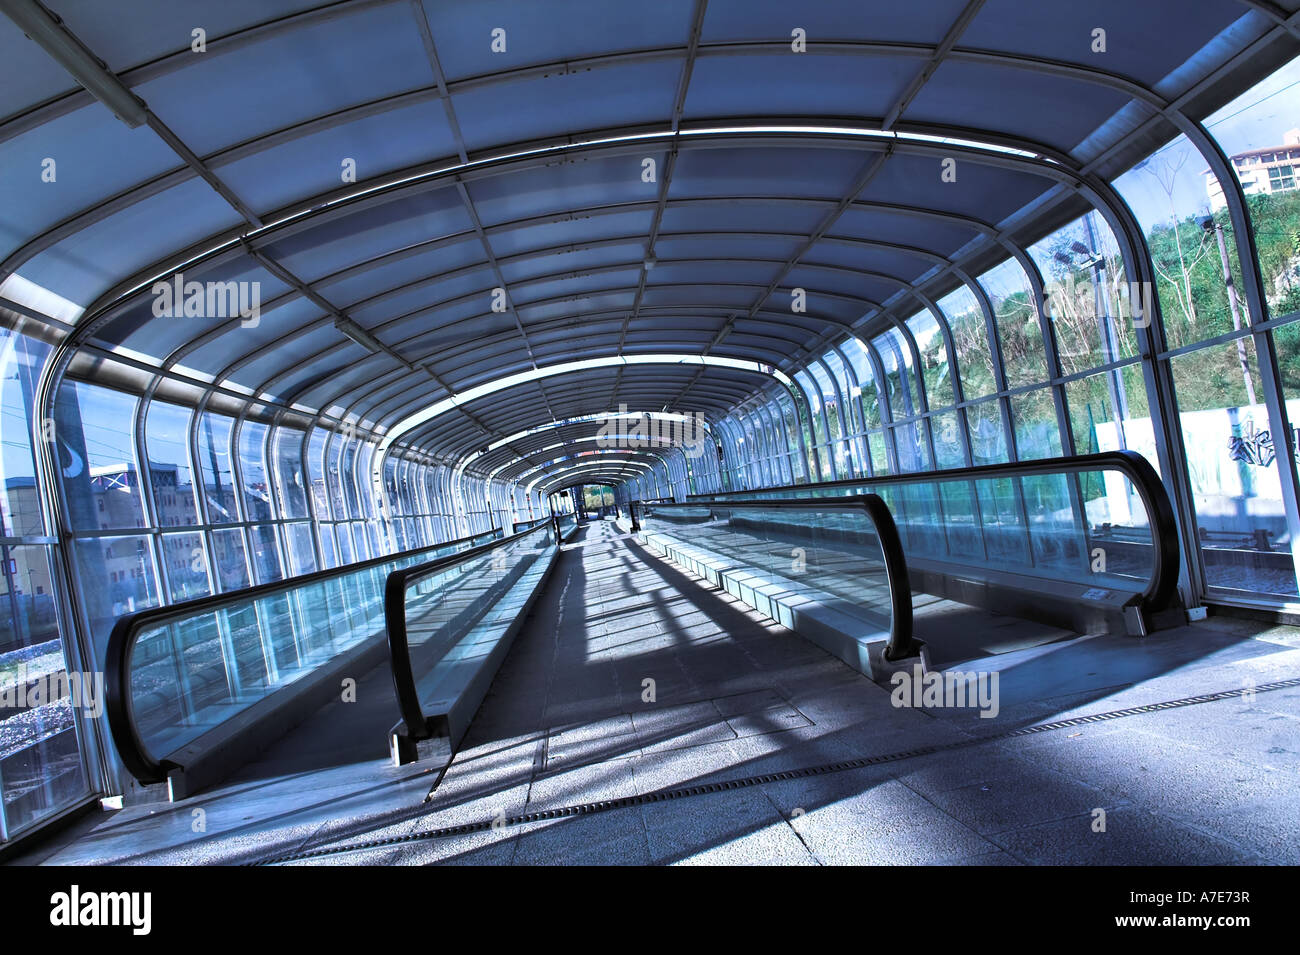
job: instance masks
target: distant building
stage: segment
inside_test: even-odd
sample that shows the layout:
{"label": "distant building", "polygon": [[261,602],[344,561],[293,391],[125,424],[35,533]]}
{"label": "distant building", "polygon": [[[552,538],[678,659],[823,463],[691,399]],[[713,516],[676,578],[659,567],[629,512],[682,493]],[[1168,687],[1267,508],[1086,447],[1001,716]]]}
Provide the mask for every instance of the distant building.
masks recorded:
{"label": "distant building", "polygon": [[[1246,195],[1263,194],[1296,189],[1297,178],[1295,170],[1300,164],[1300,129],[1294,128],[1285,133],[1283,145],[1251,150],[1232,155],[1230,159]],[[1216,212],[1226,208],[1222,187],[1217,178],[1212,172],[1206,171],[1206,186],[1212,210]]]}
{"label": "distant building", "polygon": [[[197,514],[192,485],[175,464],[150,463],[156,512],[163,532],[159,555],[167,562],[174,600],[208,592],[206,572],[196,558],[202,554],[203,539],[197,526]],[[156,592],[154,560],[147,550],[147,531],[137,535],[80,540],[75,544],[80,562],[93,564],[99,569],[114,615],[151,603]],[[134,463],[115,463],[90,468],[89,477],[97,526],[85,530],[126,530],[143,527],[139,494],[139,480]],[[18,546],[0,548],[0,594],[40,596],[52,592],[49,561],[43,548]],[[0,523],[8,534],[20,537],[43,534],[34,479],[28,475],[7,478],[0,499]],[[242,545],[233,556],[226,538],[217,538],[217,563],[233,561],[243,562]]]}

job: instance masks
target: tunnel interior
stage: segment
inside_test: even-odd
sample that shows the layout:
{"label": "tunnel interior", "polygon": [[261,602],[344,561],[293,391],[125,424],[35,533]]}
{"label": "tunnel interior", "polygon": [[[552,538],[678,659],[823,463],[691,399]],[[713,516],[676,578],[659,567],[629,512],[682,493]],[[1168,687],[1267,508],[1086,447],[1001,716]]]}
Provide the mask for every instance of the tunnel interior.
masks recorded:
{"label": "tunnel interior", "polygon": [[[909,475],[1133,452],[1153,469],[1167,497],[1176,611],[1289,623],[1300,604],[1300,483],[1294,446],[1300,366],[1300,0],[1037,0],[936,0],[891,6],[844,1],[664,0],[655,4],[271,0],[249,3],[0,0],[0,356],[3,441],[0,542],[7,612],[0,614],[0,849],[122,790],[129,781],[106,714],[30,688],[106,672],[115,625],[130,615],[434,553],[440,545],[555,526],[550,583],[523,607],[558,614],[549,662],[524,627],[485,701],[479,734],[518,729],[500,687],[526,683],[524,658],[589,702],[566,716],[552,695],[535,716],[558,749],[572,720],[620,721],[636,708],[645,660],[584,658],[583,641],[649,640],[661,663],[701,669],[682,685],[680,725],[702,733],[768,719],[835,725],[836,670],[813,688],[727,676],[741,657],[709,646],[716,629],[796,670],[808,648],[778,650],[739,591],[707,592],[641,534],[634,503],[667,518],[691,499],[870,482]],[[1150,679],[1176,693],[1180,668],[1265,646],[1226,622],[1195,651],[1157,634],[1160,663],[1125,661],[1120,638],[1080,686],[1054,682],[1075,663],[1077,625],[1043,628],[969,609],[954,590],[922,594],[913,608],[941,666],[1017,652],[1020,678],[1042,686],[1008,711],[1024,723]],[[1016,491],[1019,519],[987,497],[936,496],[925,532],[979,527],[988,557],[989,525],[1072,511],[1116,569],[1158,535],[1131,486],[1100,473]],[[595,605],[636,603],[632,578],[665,597],[616,628]],[[303,750],[279,764],[343,774],[354,751]],[[624,736],[642,753],[665,742],[631,717],[597,765],[610,765]],[[905,491],[887,499],[911,548]],[[800,549],[799,539],[772,532],[762,546]],[[762,550],[727,539],[737,561]],[[744,751],[750,776],[770,753]],[[804,712],[800,692],[832,696]],[[806,757],[837,757],[838,737]],[[682,587],[682,619],[664,610]]]}

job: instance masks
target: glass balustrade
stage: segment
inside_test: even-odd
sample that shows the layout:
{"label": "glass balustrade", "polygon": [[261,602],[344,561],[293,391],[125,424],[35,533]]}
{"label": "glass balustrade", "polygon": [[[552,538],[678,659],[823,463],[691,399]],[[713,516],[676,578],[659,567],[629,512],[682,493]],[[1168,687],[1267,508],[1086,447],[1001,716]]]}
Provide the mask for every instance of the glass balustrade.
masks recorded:
{"label": "glass balustrade", "polygon": [[956,565],[1142,594],[1149,609],[1164,609],[1175,594],[1178,569],[1177,528],[1165,488],[1147,461],[1133,452],[1111,452],[1093,455],[777,488],[717,494],[713,498],[732,502],[781,498],[832,498],[871,493],[879,495],[892,511],[908,561]]}

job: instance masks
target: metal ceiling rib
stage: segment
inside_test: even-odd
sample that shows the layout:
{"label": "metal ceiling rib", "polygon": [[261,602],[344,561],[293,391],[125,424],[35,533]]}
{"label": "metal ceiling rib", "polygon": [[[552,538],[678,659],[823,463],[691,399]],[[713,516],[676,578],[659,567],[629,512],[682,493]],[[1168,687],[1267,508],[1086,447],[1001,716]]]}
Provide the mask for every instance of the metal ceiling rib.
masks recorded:
{"label": "metal ceiling rib", "polygon": [[[882,210],[923,219],[946,220],[958,222],[974,231],[980,231],[992,234],[996,231],[991,224],[935,210],[911,208],[881,203],[872,203],[858,202],[851,204],[853,208]],[[421,279],[408,284],[407,288],[412,288],[476,270],[484,267],[481,262],[473,266],[456,270],[450,273]],[[424,310],[417,310],[396,316],[381,324],[372,324],[368,330],[381,335],[391,325],[397,322],[418,318]],[[724,203],[729,201],[715,198],[680,200],[672,205],[673,208],[688,208],[692,205],[701,203],[705,205]],[[288,341],[295,336],[325,324],[325,318],[317,322],[291,331],[285,336],[284,341]],[[219,371],[218,375],[223,376],[228,375],[242,364],[243,359],[239,359]],[[368,302],[378,301],[399,291],[400,289],[387,289],[371,297]],[[360,274],[368,263],[360,263],[341,271],[349,275]],[[524,261],[535,254],[540,255],[550,251],[546,249],[513,257],[512,261]],[[486,313],[477,313],[459,320],[463,323],[471,323],[485,317]],[[1048,176],[1065,176],[1053,169],[1049,169],[1039,166],[1038,171]],[[942,257],[917,248],[913,253],[933,259],[942,259]],[[275,302],[268,303],[269,308],[280,304],[296,293],[292,291]],[[849,243],[859,241],[853,238],[831,237],[830,241]],[[317,280],[316,285],[325,286],[336,280],[334,275],[324,280]],[[247,358],[262,352],[261,346],[252,348]],[[194,347],[194,343],[186,343],[182,348],[181,354]],[[236,319],[226,323],[226,328],[232,329],[238,325]],[[263,249],[272,244],[269,240],[258,244],[259,249]],[[808,200],[804,204],[825,201],[828,206],[834,206],[831,202],[823,200]],[[180,360],[178,355],[168,357],[168,364]],[[768,318],[777,318],[777,313],[765,313]],[[773,201],[769,196],[756,201],[769,202]],[[341,342],[335,349],[346,348],[346,342]],[[585,214],[590,210],[577,210],[575,214]],[[742,261],[744,256],[734,256],[733,260]],[[271,381],[263,383],[261,390],[269,386]],[[797,202],[784,196],[781,201]],[[574,274],[574,270],[570,269],[561,274]],[[546,280],[547,275],[531,281]],[[394,253],[390,253],[378,258],[385,259]],[[982,161],[985,157],[974,157],[978,161]],[[731,203],[744,200],[734,198]],[[863,304],[874,304],[864,299]],[[417,356],[412,360],[417,362],[421,359]],[[710,233],[721,237],[723,233]],[[751,236],[756,233],[740,233]],[[860,244],[871,244],[869,240]],[[461,297],[471,298],[472,294]],[[426,309],[434,307],[431,303]],[[529,305],[537,305],[535,301]],[[397,342],[398,347],[403,343]],[[875,243],[887,245],[889,243]],[[755,312],[753,317],[760,313]],[[515,283],[519,285],[528,283]],[[869,274],[864,271],[863,275]],[[346,308],[355,307],[351,305]]]}
{"label": "metal ceiling rib", "polygon": [[[1241,58],[1300,37],[1294,2],[1210,0],[1196,6],[1153,0],[1143,15],[1169,14],[1162,75],[1128,43],[1103,60],[1047,43],[1010,15],[1006,0],[932,0],[867,18],[853,1],[816,3],[787,15],[825,26],[796,54],[767,6],[715,0],[671,2],[631,48],[618,15],[594,0],[559,3],[564,30],[511,37],[511,56],[466,50],[463,32],[506,8],[415,0],[342,0],[313,7],[277,0],[259,24],[228,18],[197,55],[180,34],[171,53],[122,11],[112,33],[74,0],[48,0],[45,6],[143,102],[148,119],[103,177],[42,214],[0,221],[0,281],[13,272],[91,297],[81,320],[60,348],[58,375],[79,348],[105,355],[120,347],[157,358],[160,374],[197,382],[206,395],[250,393],[257,405],[367,421],[380,433],[400,427],[415,412],[498,378],[590,357],[688,352],[785,368],[866,321],[881,321],[935,283],[960,283],[971,260],[1017,247],[1053,214],[1104,193],[1096,174],[1137,158],[1140,144],[1188,126],[1180,107],[1189,97],[1227,96],[1244,82]],[[719,416],[763,385],[764,375],[725,366],[624,365],[538,378],[470,401],[449,403],[448,413],[403,431],[398,447],[454,462],[489,441],[550,422],[562,441],[589,438],[591,428],[564,426],[566,419],[624,404],[642,411],[685,407]],[[188,278],[267,280],[277,291],[265,304],[263,333],[248,334],[237,318],[183,333],[148,324],[151,282],[182,269]],[[57,146],[95,151],[62,121],[97,116],[101,108],[84,90],[64,88],[0,117],[0,166]],[[354,184],[332,185],[276,158],[311,143],[364,143],[368,134],[389,163]],[[316,42],[343,38],[378,65],[360,93],[315,68]],[[940,157],[958,157],[982,188],[933,188],[909,198],[902,171],[934,169]],[[197,179],[230,211],[204,205],[186,226],[142,213],[174,208]],[[202,133],[171,99],[174,90],[198,90],[217,128]],[[1001,101],[1026,92],[1070,97],[1041,115],[1015,115]],[[310,77],[311,103],[282,101],[268,82],[295,70]],[[475,462],[490,469],[512,454],[529,462],[546,440],[539,431]],[[941,103],[956,82],[987,103],[954,118]],[[1077,4],[1040,0],[1039,17],[1075,23]],[[813,70],[824,96],[793,102],[802,70]],[[776,301],[796,280],[812,304],[801,313]],[[443,139],[409,119],[430,106],[441,111]],[[105,245],[107,235],[130,221],[148,242]],[[200,22],[206,3],[171,3],[168,15]],[[870,74],[863,114],[838,110]],[[1098,0],[1095,19],[1125,12],[1122,0]],[[111,247],[93,274],[78,263]],[[651,182],[636,175],[646,157],[657,165]],[[499,123],[513,111],[529,136]],[[1125,130],[1113,121],[1124,110],[1138,111]],[[600,90],[600,95],[564,98],[573,89]],[[253,62],[267,75],[239,73]]]}
{"label": "metal ceiling rib", "polygon": [[[458,463],[465,466],[472,466],[475,472],[490,475],[501,475],[522,464],[535,463],[540,456],[560,448],[583,450],[598,446],[601,440],[608,442],[608,429],[622,419],[626,428],[642,416],[631,412],[623,413],[617,408],[582,416],[588,420],[566,420],[520,434],[489,451],[468,455]],[[709,434],[708,422],[695,419],[688,425],[670,415],[663,416],[658,412],[646,412],[642,414],[658,422],[657,427],[670,434],[675,426],[681,430],[699,424],[705,434]],[[657,438],[650,442],[656,447],[667,447],[661,439]]]}
{"label": "metal ceiling rib", "polygon": [[[603,402],[615,373],[622,374],[618,401],[634,411],[651,410],[688,411],[719,415],[767,382],[766,376],[753,372],[707,366],[701,367],[665,364],[600,368],[554,376],[548,385],[558,417],[562,419],[608,410]],[[469,408],[503,436],[542,423],[525,399],[535,383],[527,383],[468,403]],[[407,443],[421,447],[434,448],[453,458],[472,452],[482,442],[452,416],[441,416],[413,431]]]}
{"label": "metal ceiling rib", "polygon": [[[475,264],[413,281],[407,284],[382,291],[363,301],[344,307],[348,308],[375,303],[401,292],[470,274],[483,268],[482,264]],[[535,258],[559,254],[564,252],[598,248],[604,245],[625,245],[638,238],[634,236],[624,236],[619,238],[602,240],[577,246],[553,246],[512,256],[506,261],[512,264]],[[933,262],[947,262],[946,258],[919,249],[909,248],[895,244],[875,242],[864,240],[830,237],[830,242],[863,246],[891,247]],[[392,317],[383,326],[373,327],[373,331],[382,333],[386,327],[418,316],[421,312],[417,311]],[[354,276],[377,264],[375,260],[345,269],[343,277]],[[560,272],[531,277],[530,281],[541,281],[561,275],[574,273],[571,268]],[[168,361],[180,361],[186,352],[196,347],[196,343],[189,343],[171,357]],[[638,302],[624,324],[623,333],[625,339],[627,327],[638,317],[639,307]],[[608,270],[624,269],[637,265],[635,261],[602,267]],[[481,313],[458,320],[463,323],[481,320],[485,315]],[[259,387],[263,390],[273,387],[275,379],[268,379]],[[335,275],[318,281],[318,285],[327,285],[336,280]],[[309,331],[313,326],[308,325],[289,334],[294,335]],[[712,237],[722,239],[729,238],[721,233],[707,233]],[[637,290],[639,297],[644,291],[644,277]],[[729,261],[758,261],[737,257]],[[329,349],[313,357],[325,357]],[[764,233],[745,233],[746,237]],[[238,322],[232,321],[227,327],[234,327]],[[585,274],[594,274],[596,270],[587,270]],[[768,317],[775,317],[777,313],[770,312]],[[267,303],[273,308],[278,302]],[[988,228],[987,224],[980,224],[980,228]],[[668,264],[673,260],[664,260],[664,264]],[[427,308],[436,307],[436,302]],[[834,322],[827,317],[824,321]]]}
{"label": "metal ceiling rib", "polygon": [[623,448],[603,448],[589,451],[585,450],[551,457],[545,461],[520,464],[498,475],[502,479],[526,486],[536,481],[547,480],[552,473],[568,473],[575,467],[585,465],[604,467],[619,463],[639,463],[652,467],[663,464],[663,457],[651,450]]}

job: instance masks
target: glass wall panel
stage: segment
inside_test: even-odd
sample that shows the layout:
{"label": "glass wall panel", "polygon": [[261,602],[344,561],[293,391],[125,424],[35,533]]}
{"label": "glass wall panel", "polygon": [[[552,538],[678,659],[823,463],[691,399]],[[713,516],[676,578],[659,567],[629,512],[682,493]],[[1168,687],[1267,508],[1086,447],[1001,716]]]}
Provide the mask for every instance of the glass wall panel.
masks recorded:
{"label": "glass wall panel", "polygon": [[160,527],[192,526],[198,524],[194,483],[190,463],[188,440],[189,425],[192,415],[189,409],[153,400],[149,405],[146,417],[146,440],[150,462],[149,470],[156,518]]}
{"label": "glass wall panel", "polygon": [[979,276],[977,280],[991,301],[1000,341],[1003,366],[1008,386],[1012,388],[1047,381],[1048,375],[1040,322],[1029,280],[1019,262],[1009,258],[1000,265]]}
{"label": "glass wall panel", "polygon": [[1027,460],[1062,456],[1062,443],[1051,389],[1042,388],[1027,392],[1014,394],[1009,397],[1016,443],[1018,459]]}
{"label": "glass wall panel", "polygon": [[823,413],[822,401],[820,388],[807,370],[803,370],[794,376],[796,384],[800,388],[812,427],[810,436],[805,430],[806,438],[809,442],[810,467],[815,467],[822,480],[833,480],[831,457],[826,451],[827,439],[826,423]]}
{"label": "glass wall panel", "polygon": [[[1300,259],[1296,236],[1300,231],[1300,200],[1296,172],[1300,162],[1300,59],[1295,59],[1205,120],[1206,127],[1228,156],[1246,195],[1246,208],[1252,222],[1269,318],[1279,318],[1300,312]],[[1204,186],[1217,229],[1222,228],[1233,263],[1236,259],[1231,222],[1221,215],[1227,207],[1218,181],[1207,174]]]}
{"label": "glass wall panel", "polygon": [[[1294,529],[1286,520],[1279,463],[1273,433],[1275,429],[1259,374],[1252,323],[1266,316],[1254,316],[1244,295],[1236,234],[1221,184],[1189,140],[1180,136],[1118,179],[1115,184],[1141,223],[1157,272],[1156,286],[1172,374],[1206,584],[1211,588],[1291,597],[1297,590],[1290,550]],[[1214,136],[1220,141],[1241,184],[1256,232],[1267,307],[1276,316],[1291,312],[1289,275],[1298,247],[1287,223],[1295,210],[1290,164],[1293,144],[1300,144],[1300,135],[1286,115],[1297,73],[1294,63],[1207,120]],[[1135,389],[1129,387],[1125,439],[1138,448],[1148,429],[1147,418],[1132,407]],[[1294,340],[1287,325],[1273,334],[1284,391],[1289,387],[1287,349]],[[1293,468],[1289,453],[1280,459]]]}
{"label": "glass wall panel", "polygon": [[102,664],[104,651],[112,627],[118,616],[158,605],[157,571],[149,539],[143,536],[122,536],[78,540],[74,546],[79,580],[94,583],[81,589],[81,595],[86,605],[97,663]]}
{"label": "glass wall panel", "polygon": [[[1132,209],[1144,231],[1157,276],[1156,288],[1168,347],[1174,350],[1251,324],[1246,302],[1235,293],[1243,288],[1230,217],[1222,204],[1218,181],[1206,170],[1206,161],[1186,137],[1181,136],[1116,180],[1114,185]],[[1225,279],[1225,253],[1233,279],[1231,295]],[[1218,195],[1218,209],[1213,209],[1211,197]],[[1121,334],[1127,323],[1119,324]]]}
{"label": "glass wall panel", "polygon": [[26,710],[22,715],[25,733],[22,746],[12,738],[0,744],[0,777],[4,782],[3,805],[6,825],[11,839],[85,797],[88,791],[78,728],[73,725],[70,708],[56,704],[46,704]]}
{"label": "glass wall panel", "polygon": [[820,395],[820,389],[807,370],[797,372],[794,377],[804,394],[811,414],[814,442],[818,447],[827,441],[826,427],[822,414]]}
{"label": "glass wall panel", "polygon": [[371,549],[371,536],[365,522],[354,521],[349,524],[353,546],[353,561],[363,561],[373,556]]}
{"label": "glass wall panel", "polygon": [[265,461],[265,444],[268,428],[263,423],[245,420],[239,428],[239,459],[245,512],[249,521],[268,521],[273,519],[270,484]]}
{"label": "glass wall panel", "polygon": [[[50,351],[50,346],[0,327],[0,478],[0,537],[42,536],[45,531],[42,515],[43,506],[37,488],[30,425],[37,417],[32,405],[41,368]],[[21,574],[17,583],[11,585],[10,592],[22,591],[28,595],[36,593],[35,586],[39,583],[47,596],[52,592],[50,581],[36,572],[25,584]],[[68,463],[66,443],[58,441],[62,459]],[[98,526],[95,520],[89,526]]]}
{"label": "glass wall panel", "polygon": [[878,475],[886,474],[890,472],[889,460],[884,435],[879,433],[871,433],[868,438],[868,442],[873,474]]}
{"label": "glass wall panel", "polygon": [[893,419],[910,417],[920,413],[919,396],[915,379],[911,351],[901,334],[897,330],[891,329],[871,342],[879,356],[883,370],[889,406]]}
{"label": "glass wall panel", "polygon": [[354,468],[356,460],[357,444],[356,440],[345,440],[337,436],[335,441],[341,443],[338,467],[343,500],[341,509],[335,509],[336,519],[345,515],[349,518],[356,519],[362,516],[358,499],[354,477]]}
{"label": "glass wall panel", "polygon": [[197,532],[174,534],[163,534],[161,544],[166,576],[168,583],[169,602],[173,603],[189,599],[207,596],[210,592],[202,534]]}
{"label": "glass wall panel", "polygon": [[354,551],[350,526],[346,523],[339,523],[334,526],[334,531],[339,552],[339,561],[341,566],[360,560]]}
{"label": "glass wall panel", "polygon": [[827,371],[820,362],[814,362],[808,366],[816,383],[817,390],[821,397],[827,424],[827,438],[832,441],[838,441],[844,433],[838,401],[837,390]]}
{"label": "glass wall panel", "polygon": [[60,387],[55,424],[56,439],[64,465],[61,473],[72,525],[75,530],[143,528],[144,521],[133,434],[136,399],[113,390],[70,380]]}
{"label": "glass wall panel", "polygon": [[1135,301],[1140,322],[1145,311],[1141,289],[1130,289],[1117,244],[1105,221],[1095,212],[1089,213],[1030,247],[1028,251],[1044,277],[1046,305],[1056,339],[1058,355],[1063,374],[1071,375],[1138,354],[1133,315]]}
{"label": "glass wall panel", "polygon": [[240,519],[237,505],[231,451],[232,418],[205,412],[198,430],[199,469],[203,479],[203,487],[208,519],[213,524],[235,523]]}
{"label": "glass wall panel", "polygon": [[252,550],[252,563],[257,583],[267,583],[282,579],[283,574],[280,564],[276,543],[275,527],[271,525],[257,525],[249,528],[249,534]]}
{"label": "glass wall panel", "polygon": [[[374,495],[372,491],[371,472],[371,466],[375,445],[363,442],[359,446],[353,476],[357,489],[359,505],[357,516],[363,518],[376,519]],[[377,555],[383,551],[376,551]]]}
{"label": "glass wall panel", "polygon": [[970,400],[991,394],[997,387],[987,326],[983,312],[974,294],[963,285],[936,303],[948,321],[957,357],[957,364],[965,400]]}
{"label": "glass wall panel", "polygon": [[334,568],[340,566],[335,540],[335,528],[331,523],[318,524],[323,563],[326,569]]}
{"label": "glass wall panel", "polygon": [[826,352],[824,360],[839,386],[843,398],[845,435],[850,437],[845,446],[845,454],[848,461],[848,477],[868,475],[867,453],[864,435],[866,429],[862,415],[861,405],[858,395],[858,381],[856,375],[841,354],[841,350],[833,348]]}
{"label": "glass wall panel", "polygon": [[880,397],[874,369],[865,347],[859,339],[851,337],[845,341],[843,347],[857,377],[859,385],[859,395],[865,424],[868,429],[879,429],[882,423]]}
{"label": "glass wall panel", "polygon": [[908,319],[906,323],[914,338],[920,355],[922,372],[929,408],[933,410],[953,406],[955,399],[949,369],[949,358],[944,338],[935,319],[928,310],[924,310]]}
{"label": "glass wall panel", "polygon": [[1290,534],[1282,504],[1278,467],[1264,406],[1250,402],[1245,383],[1249,379],[1257,392],[1260,387],[1253,340],[1249,338],[1174,357],[1171,362],[1207,585],[1231,590],[1296,596],[1296,577],[1290,553]]}
{"label": "glass wall panel", "polygon": [[313,545],[311,524],[306,522],[295,522],[284,525],[287,553],[292,574],[302,574],[314,572],[317,568]]}
{"label": "glass wall panel", "polygon": [[281,516],[288,519],[309,517],[302,457],[303,432],[277,427],[275,434],[275,462],[276,490],[279,496]]}
{"label": "glass wall panel", "polygon": [[1009,460],[1000,402],[996,399],[989,399],[967,407],[966,413],[972,460],[973,465],[981,465],[1003,463]]}
{"label": "glass wall panel", "polygon": [[327,439],[327,446],[325,454],[327,479],[327,487],[330,499],[332,516],[335,521],[345,520],[349,517],[342,476],[342,456],[344,439],[336,434]]}
{"label": "glass wall panel", "polygon": [[328,437],[328,432],[318,429],[312,433],[308,448],[307,462],[311,501],[315,516],[318,521],[329,521],[331,517],[329,494],[326,484],[324,459],[325,449]]}
{"label": "glass wall panel", "polygon": [[1113,372],[1103,373],[1067,382],[1066,390],[1076,454],[1084,454],[1125,449],[1138,450],[1159,472],[1159,466],[1151,420],[1147,412],[1145,387],[1139,366],[1129,365]]}
{"label": "glass wall panel", "polygon": [[913,421],[897,425],[891,428],[898,456],[900,470],[905,472],[931,470],[929,450],[921,421]]}
{"label": "glass wall panel", "polygon": [[399,468],[398,496],[405,514],[410,515],[418,514],[420,510],[414,492],[414,483],[411,476],[416,466],[412,461],[401,461]]}
{"label": "glass wall panel", "polygon": [[965,451],[962,439],[959,415],[954,411],[947,411],[934,414],[931,419],[931,425],[935,448],[937,467],[941,469],[962,467],[966,465]]}
{"label": "glass wall panel", "polygon": [[791,462],[791,436],[787,434],[782,404],[776,399],[770,399],[764,406],[764,412],[770,432],[772,445],[777,456],[776,461],[779,484],[791,484],[795,482],[795,474]]}
{"label": "glass wall panel", "polygon": [[[11,692],[21,680],[65,678],[72,666],[65,651],[56,601],[55,550],[52,546],[24,544],[14,538],[44,535],[43,506],[36,486],[31,424],[39,418],[32,407],[40,372],[51,351],[47,344],[6,329],[0,329],[0,608],[0,692]],[[57,700],[32,700],[0,710],[0,813],[10,838],[87,796],[89,785],[82,753],[80,722],[65,697]],[[57,413],[55,438],[65,470],[78,462],[73,453],[85,443],[78,429],[72,427],[61,437],[57,429],[70,409],[63,407]],[[84,485],[85,452],[79,452]],[[94,526],[94,509],[86,518]]]}
{"label": "glass wall panel", "polygon": [[794,475],[793,483],[806,483],[808,479],[803,453],[800,447],[799,439],[800,427],[797,410],[793,401],[786,392],[782,392],[777,395],[781,410],[781,420],[790,452],[790,462]]}
{"label": "glass wall panel", "polygon": [[251,582],[246,557],[242,531],[238,529],[226,529],[212,531],[213,545],[213,559],[221,592],[225,593],[249,586]]}
{"label": "glass wall panel", "polygon": [[845,452],[843,411],[840,407],[836,385],[822,362],[816,361],[809,365],[815,385],[819,392],[826,419],[828,444],[824,450],[831,465],[832,476],[837,479],[850,477],[852,473],[848,470]]}

